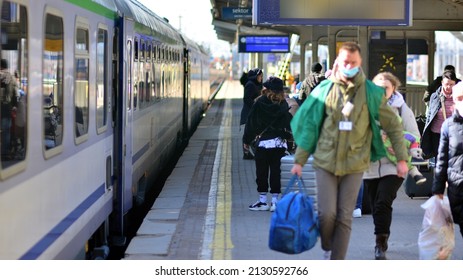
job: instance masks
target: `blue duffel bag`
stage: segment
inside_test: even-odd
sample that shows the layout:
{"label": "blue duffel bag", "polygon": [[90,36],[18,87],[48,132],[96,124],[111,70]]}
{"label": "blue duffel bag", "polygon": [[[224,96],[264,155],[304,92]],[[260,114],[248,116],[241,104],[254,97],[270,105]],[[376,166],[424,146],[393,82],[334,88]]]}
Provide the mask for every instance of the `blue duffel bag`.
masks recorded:
{"label": "blue duffel bag", "polygon": [[[318,216],[314,209],[313,200],[310,196],[306,194],[303,180],[295,174],[290,180],[288,184],[281,200],[277,203],[276,210],[272,215],[271,219],[269,239],[269,247],[273,250],[289,254],[297,254],[309,250],[314,247],[317,242],[319,235],[318,220]],[[297,180],[298,191],[290,191]]]}

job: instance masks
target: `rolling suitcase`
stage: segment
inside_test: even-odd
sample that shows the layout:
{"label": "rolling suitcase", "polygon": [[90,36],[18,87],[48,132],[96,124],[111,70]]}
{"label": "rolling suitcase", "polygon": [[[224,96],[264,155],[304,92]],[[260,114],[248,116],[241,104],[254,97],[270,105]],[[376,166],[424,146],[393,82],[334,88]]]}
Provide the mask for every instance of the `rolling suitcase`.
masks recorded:
{"label": "rolling suitcase", "polygon": [[434,163],[426,165],[422,165],[418,166],[419,171],[423,174],[423,176],[428,180],[424,183],[418,186],[412,176],[408,174],[406,178],[403,183],[406,195],[413,199],[415,197],[432,197],[432,188],[434,173]]}
{"label": "rolling suitcase", "polygon": [[[312,165],[313,158],[310,157],[307,162],[304,166],[302,172],[302,178],[305,184],[305,190],[308,195],[313,199],[314,205],[314,209],[317,210],[317,191],[315,177],[315,171]],[[291,174],[291,170],[294,164],[294,155],[287,155],[281,158],[281,180],[282,192],[289,182],[293,174]]]}

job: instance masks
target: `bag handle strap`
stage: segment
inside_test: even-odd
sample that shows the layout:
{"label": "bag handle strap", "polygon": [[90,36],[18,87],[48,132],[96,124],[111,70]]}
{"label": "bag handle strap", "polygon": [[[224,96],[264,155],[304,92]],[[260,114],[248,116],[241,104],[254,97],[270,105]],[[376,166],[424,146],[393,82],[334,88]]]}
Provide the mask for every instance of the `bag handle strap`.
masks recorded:
{"label": "bag handle strap", "polygon": [[297,184],[298,188],[301,193],[305,193],[305,184],[301,176],[300,178],[297,174],[293,174],[288,183],[286,186],[284,193],[285,194],[289,193],[291,189],[297,181]]}
{"label": "bag handle strap", "polygon": [[278,119],[279,115],[266,127],[265,128],[261,133],[256,136],[256,139],[261,137],[275,122]]}

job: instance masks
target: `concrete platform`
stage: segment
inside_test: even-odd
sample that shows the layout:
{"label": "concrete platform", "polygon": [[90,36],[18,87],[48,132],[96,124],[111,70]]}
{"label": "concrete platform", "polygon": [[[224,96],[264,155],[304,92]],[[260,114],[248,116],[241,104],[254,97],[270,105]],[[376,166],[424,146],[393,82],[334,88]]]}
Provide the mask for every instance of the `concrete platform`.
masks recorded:
{"label": "concrete platform", "polygon": [[[224,84],[206,115],[191,139],[176,168],[166,182],[162,192],[156,200],[136,236],[129,245],[125,253],[125,259],[130,260],[156,259],[161,260],[318,260],[324,258],[319,243],[311,250],[298,255],[288,255],[270,250],[268,246],[268,235],[271,212],[256,212],[248,210],[248,206],[257,200],[254,160],[242,160],[241,136],[243,132],[239,125],[243,88],[238,81],[229,81]],[[424,213],[420,206],[428,198],[418,198],[410,199],[401,188],[393,205],[394,210],[387,258],[393,260],[418,260],[419,256],[417,241]],[[373,223],[371,215],[354,219],[347,260],[374,260],[374,244]],[[456,246],[451,259],[463,260],[463,242],[457,225],[455,229]]]}

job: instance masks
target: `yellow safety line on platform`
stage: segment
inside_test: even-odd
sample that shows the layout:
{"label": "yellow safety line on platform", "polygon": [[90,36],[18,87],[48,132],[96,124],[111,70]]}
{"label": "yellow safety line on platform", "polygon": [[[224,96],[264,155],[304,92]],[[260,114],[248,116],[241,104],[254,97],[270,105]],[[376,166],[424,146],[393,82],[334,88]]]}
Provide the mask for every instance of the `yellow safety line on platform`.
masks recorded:
{"label": "yellow safety line on platform", "polygon": [[212,247],[213,252],[212,259],[215,260],[228,260],[232,259],[232,252],[233,246],[231,238],[231,215],[232,197],[231,193],[232,181],[231,173],[232,165],[232,152],[231,141],[232,135],[231,131],[232,121],[232,115],[230,103],[230,99],[227,99],[223,110],[224,114],[222,121],[223,130],[219,171],[217,191],[216,213],[214,237]]}

